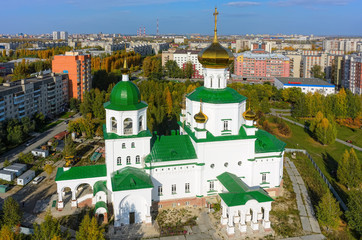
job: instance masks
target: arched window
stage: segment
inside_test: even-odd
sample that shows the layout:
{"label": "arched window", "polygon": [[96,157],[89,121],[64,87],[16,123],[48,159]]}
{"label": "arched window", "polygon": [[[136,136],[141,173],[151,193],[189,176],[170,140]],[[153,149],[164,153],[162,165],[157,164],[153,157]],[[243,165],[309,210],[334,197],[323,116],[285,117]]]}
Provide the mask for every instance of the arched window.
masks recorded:
{"label": "arched window", "polygon": [[135,148],[135,142],[132,142],[131,144],[131,148]]}
{"label": "arched window", "polygon": [[125,149],[126,148],[126,144],[124,143],[122,143],[122,149]]}
{"label": "arched window", "polygon": [[143,116],[140,116],[138,122],[139,126],[138,124],[139,128],[139,131],[143,131]]}
{"label": "arched window", "polygon": [[140,156],[138,154],[136,157],[136,164],[140,164]]}
{"label": "arched window", "polygon": [[126,161],[127,166],[128,165],[131,164],[131,160],[130,156],[127,156]]}
{"label": "arched window", "polygon": [[117,160],[117,165],[121,165],[121,157],[118,157]]}
{"label": "arched window", "polygon": [[117,121],[114,116],[113,118],[112,116],[111,121],[111,131],[113,132],[117,132]]}
{"label": "arched window", "polygon": [[124,126],[123,124],[124,130],[124,134],[133,134],[133,132],[132,119],[130,118],[126,118],[124,121]]}

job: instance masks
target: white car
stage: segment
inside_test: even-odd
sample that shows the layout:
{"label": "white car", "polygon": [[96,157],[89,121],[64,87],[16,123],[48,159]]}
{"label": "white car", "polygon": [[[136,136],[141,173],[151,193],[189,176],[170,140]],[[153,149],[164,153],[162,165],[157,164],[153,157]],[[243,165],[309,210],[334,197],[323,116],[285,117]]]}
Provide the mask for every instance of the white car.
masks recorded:
{"label": "white car", "polygon": [[32,182],[33,184],[37,184],[41,182],[45,177],[43,176],[39,176],[35,178],[34,178]]}

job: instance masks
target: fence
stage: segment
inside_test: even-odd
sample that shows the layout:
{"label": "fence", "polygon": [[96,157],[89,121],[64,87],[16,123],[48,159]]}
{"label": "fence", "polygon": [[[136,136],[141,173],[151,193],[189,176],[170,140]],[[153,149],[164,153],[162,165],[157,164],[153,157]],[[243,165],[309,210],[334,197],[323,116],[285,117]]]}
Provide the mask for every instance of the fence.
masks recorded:
{"label": "fence", "polygon": [[307,151],[303,149],[295,149],[287,148],[286,147],[285,152],[300,152],[308,156],[314,166],[319,173],[323,180],[331,191],[334,196],[337,200],[344,211],[347,211],[348,209],[346,205],[343,201],[325,176],[322,172],[318,166]]}

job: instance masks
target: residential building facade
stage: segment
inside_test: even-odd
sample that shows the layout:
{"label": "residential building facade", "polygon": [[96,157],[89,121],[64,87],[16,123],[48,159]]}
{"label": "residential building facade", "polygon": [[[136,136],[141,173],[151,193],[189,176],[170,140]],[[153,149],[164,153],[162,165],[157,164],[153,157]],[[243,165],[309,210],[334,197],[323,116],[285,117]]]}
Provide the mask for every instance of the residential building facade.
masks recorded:
{"label": "residential building facade", "polygon": [[203,69],[202,65],[199,61],[198,59],[198,55],[199,51],[197,50],[176,50],[173,54],[173,59],[181,69],[184,69],[185,68],[187,63],[190,62],[192,63],[194,71],[193,78],[203,78]]}
{"label": "residential building facade", "polygon": [[52,71],[56,73],[67,73],[69,77],[69,98],[75,98],[79,100],[83,99],[84,94],[90,90],[92,85],[91,66],[91,54],[84,54],[80,52],[67,52],[63,55],[58,55],[54,56],[52,63]]}
{"label": "residential building facade", "polygon": [[15,118],[20,119],[26,116],[31,116],[40,112],[47,116],[52,117],[64,111],[68,101],[68,74],[52,74],[10,82],[4,83],[0,86],[0,121],[4,121],[6,119],[11,119]]}
{"label": "residential building facade", "polygon": [[334,94],[335,92],[335,86],[323,80],[315,78],[303,78],[281,77],[276,77],[274,83],[277,89],[282,89],[291,88],[293,87],[300,88],[303,93],[305,93],[312,92],[310,93],[318,92],[324,95]]}

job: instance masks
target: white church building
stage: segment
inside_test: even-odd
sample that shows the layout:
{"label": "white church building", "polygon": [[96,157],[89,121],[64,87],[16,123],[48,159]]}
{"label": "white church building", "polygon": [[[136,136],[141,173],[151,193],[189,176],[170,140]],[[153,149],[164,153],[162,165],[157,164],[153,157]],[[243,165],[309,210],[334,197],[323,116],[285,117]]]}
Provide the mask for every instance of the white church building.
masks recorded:
{"label": "white church building", "polygon": [[[187,206],[205,206],[212,198],[220,197],[222,209],[221,224],[226,225],[228,234],[233,234],[236,228],[245,233],[248,221],[253,230],[257,230],[260,222],[266,230],[270,228],[269,213],[271,209],[272,197],[278,195],[282,185],[284,148],[285,144],[269,133],[254,126],[255,115],[250,109],[246,109],[246,98],[233,89],[227,87],[228,67],[233,61],[233,54],[219,44],[217,37],[216,21],[218,12],[215,8],[215,22],[214,39],[211,45],[199,53],[199,61],[203,64],[204,85],[187,94],[180,116],[179,129],[168,136],[152,135],[147,128],[147,103],[143,102],[138,87],[129,80],[127,67],[123,67],[123,79],[116,84],[111,93],[109,102],[104,104],[106,111],[106,123],[103,128],[105,143],[105,165],[59,168],[56,177],[59,211],[64,208],[64,189],[70,189],[72,193],[71,203],[72,207],[83,206],[85,202],[95,207],[95,214],[108,219],[108,211],[112,208],[115,226],[142,222],[151,223],[151,209]],[[91,185],[93,193],[78,199],[76,197],[79,187],[85,184]]]}

